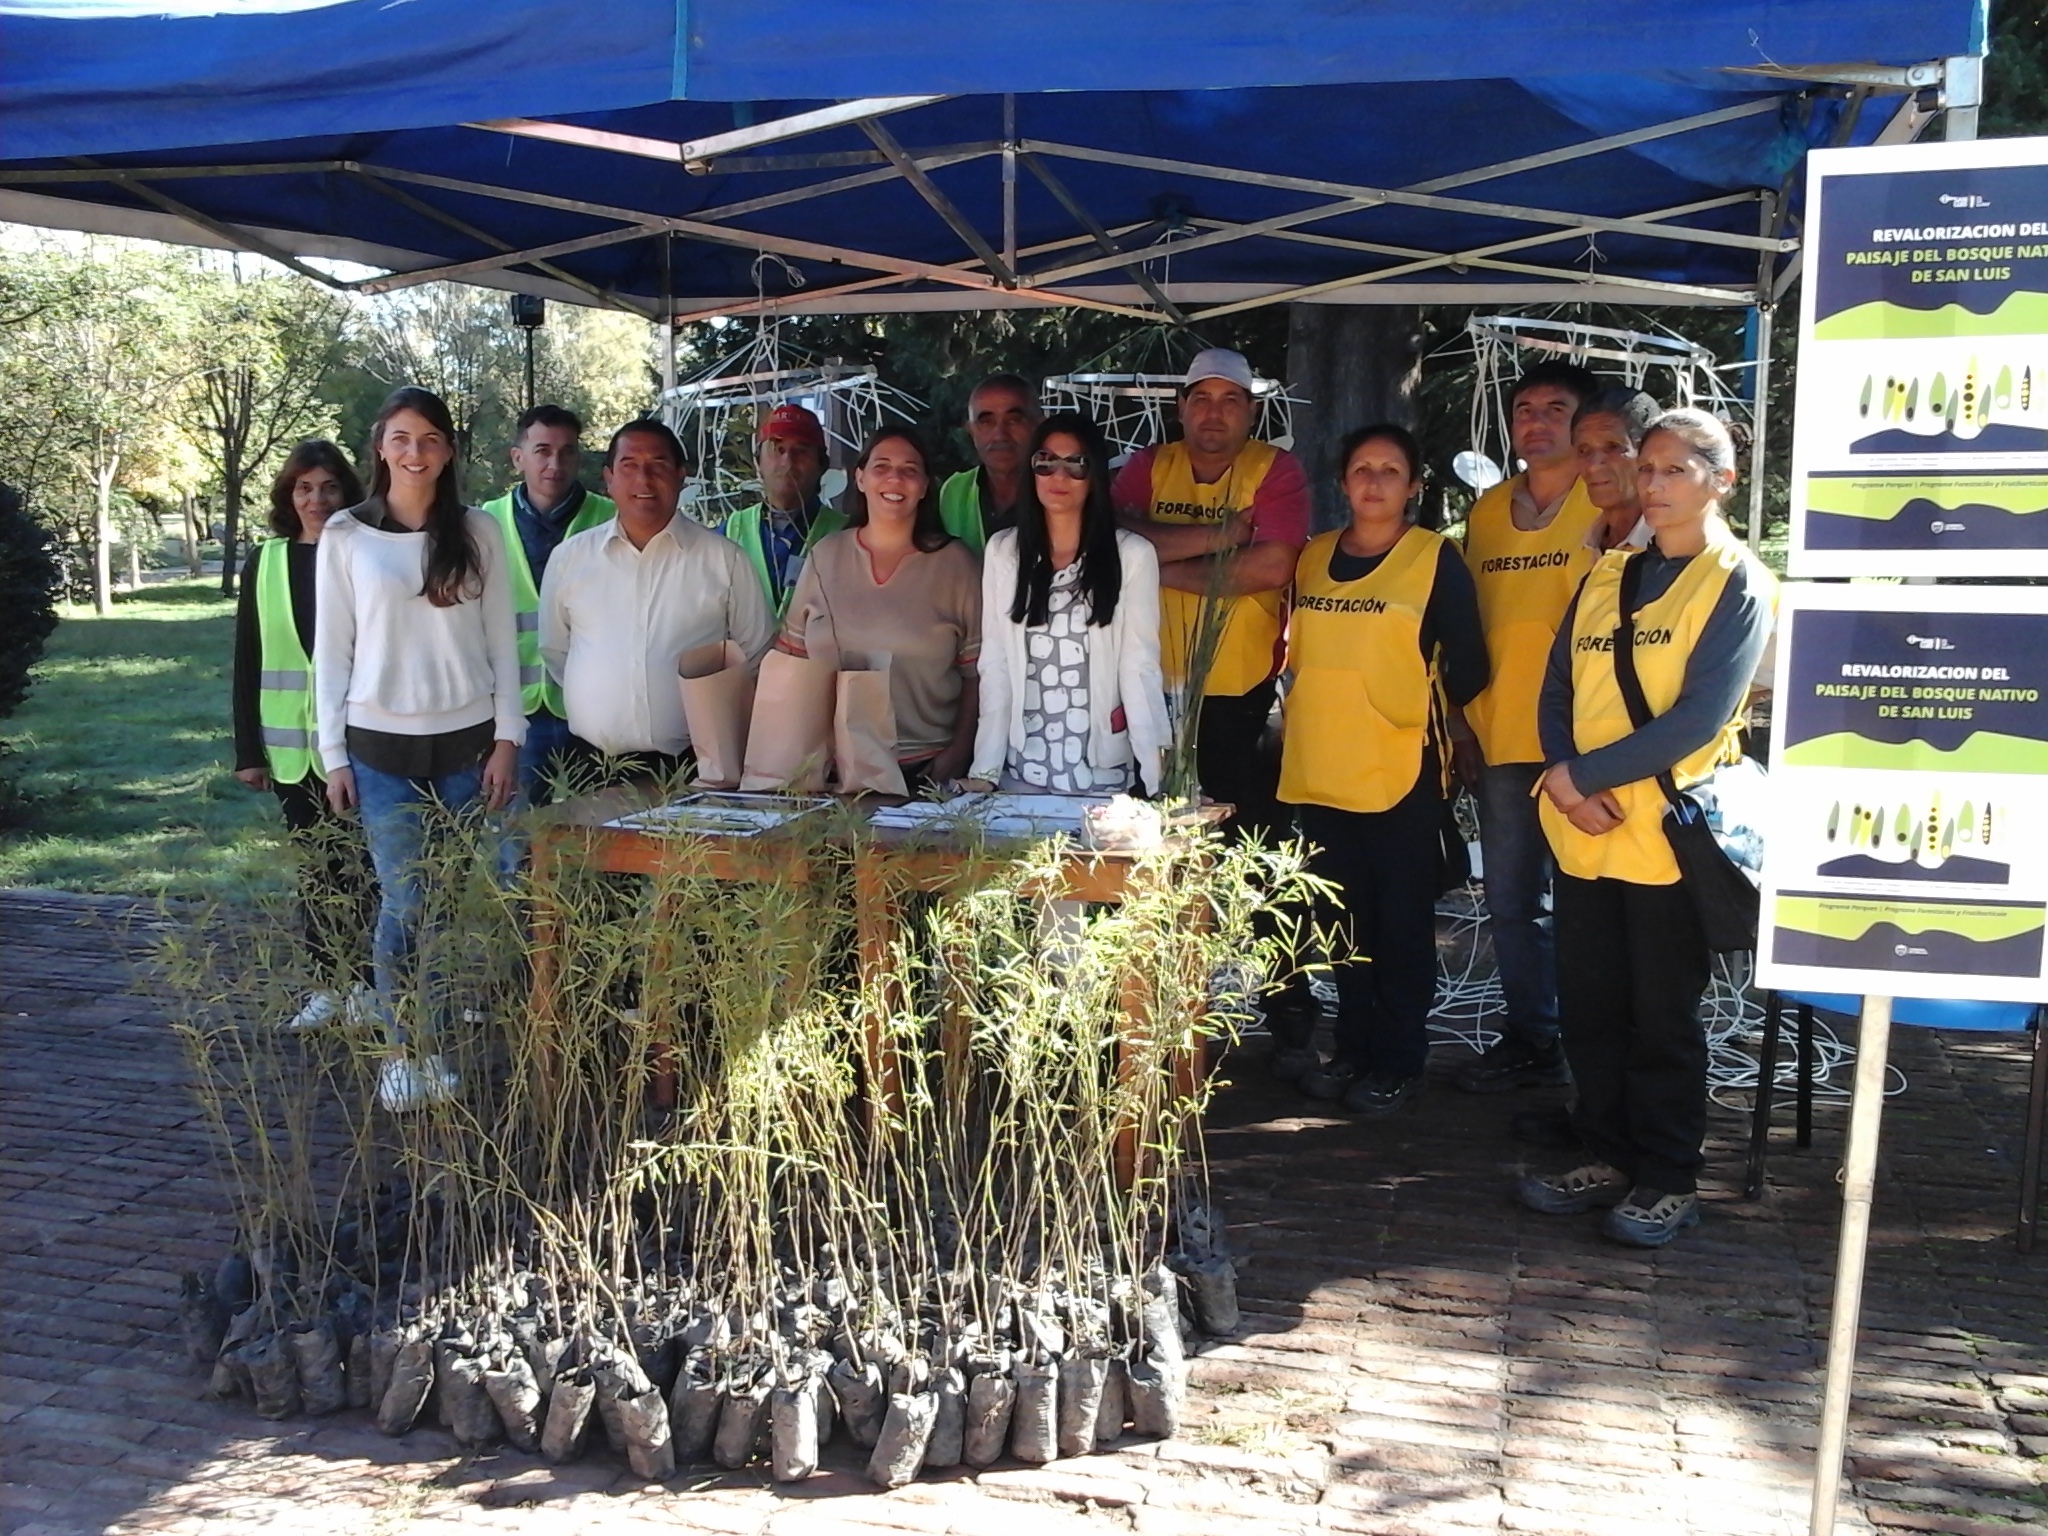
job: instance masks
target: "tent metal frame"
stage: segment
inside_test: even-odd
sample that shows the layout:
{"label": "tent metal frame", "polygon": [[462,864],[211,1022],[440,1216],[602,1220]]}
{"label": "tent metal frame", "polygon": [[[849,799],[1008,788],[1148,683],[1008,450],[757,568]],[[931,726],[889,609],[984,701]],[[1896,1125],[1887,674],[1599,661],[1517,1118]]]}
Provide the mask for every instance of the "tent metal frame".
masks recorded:
{"label": "tent metal frame", "polygon": [[[98,182],[114,185],[216,244],[260,254],[342,292],[382,293],[428,281],[493,279],[513,287],[545,277],[594,302],[660,319],[663,306],[580,279],[557,264],[560,257],[635,240],[673,237],[836,264],[877,275],[827,289],[749,301],[758,310],[862,307],[849,301],[912,283],[967,291],[978,307],[1068,304],[1185,324],[1285,302],[1414,302],[1396,281],[1428,271],[1497,273],[1583,297],[1622,288],[1632,300],[1769,307],[1795,268],[1798,239],[1785,231],[1768,192],[1748,192],[1620,217],[1448,194],[1479,184],[1778,111],[1783,97],[1767,97],[1397,187],[1353,184],[1015,136],[1014,98],[1006,97],[1004,139],[909,149],[881,120],[947,98],[902,95],[844,102],[698,140],[670,141],[530,118],[468,124],[473,129],[661,160],[701,173],[845,171],[849,173],[679,217],[346,159],[259,164],[113,167],[82,159],[69,168],[0,171],[0,190]],[[491,249],[490,254],[456,263],[427,257],[371,278],[340,279],[306,263],[286,239],[212,218],[164,189],[161,183],[213,177],[320,173],[347,174],[419,215]],[[1113,235],[1055,173],[1062,159],[1250,185],[1319,199],[1302,208],[1256,220],[1134,226]],[[962,243],[968,260],[940,263],[750,230],[745,217],[891,181],[907,184]],[[1597,267],[1501,258],[1572,242],[1576,256],[1603,233],[1756,252],[1760,269],[1755,287],[1725,288],[1604,274]],[[1257,239],[1289,240],[1395,259],[1396,263],[1310,284],[1173,284],[1153,268],[1179,254]],[[1538,225],[1534,234],[1466,248],[1428,250],[1346,237],[1310,227],[1386,205]],[[1977,59],[1896,68],[1843,64],[1790,71],[1754,70],[1795,90],[1849,89],[1858,111],[1868,94],[1903,94],[1915,125],[1933,115],[1919,97],[1974,81]],[[1083,231],[1085,250],[1027,272],[1015,264],[1015,189],[1019,167],[1042,184]],[[537,246],[519,246],[434,203],[434,192],[538,207],[604,221],[610,228]],[[981,231],[932,180],[931,172],[983,159],[1001,161],[1004,227],[999,236]],[[848,125],[861,129],[873,148],[825,153],[750,154]],[[1751,200],[1765,211],[1755,235],[1695,228],[1678,220]],[[892,296],[886,307],[951,307],[928,287]],[[673,320],[730,311],[727,304],[666,304]],[[1115,288],[1075,284],[1112,273],[1122,280]]]}
{"label": "tent metal frame", "polygon": [[[336,291],[379,294],[438,280],[484,280],[515,288],[547,287],[661,323],[745,313],[1070,305],[1186,327],[1278,303],[1505,302],[1501,284],[1427,286],[1402,281],[1427,273],[1488,273],[1519,282],[1518,301],[1564,298],[1753,307],[1757,315],[1756,428],[1750,479],[1752,538],[1760,537],[1772,310],[1800,272],[1800,240],[1785,227],[1791,187],[1742,192],[1617,217],[1448,194],[1508,177],[1779,111],[1784,97],[1770,96],[1392,188],[1330,181],[1017,136],[1014,96],[1003,98],[1003,138],[910,149],[881,119],[949,98],[929,95],[856,99],[695,140],[672,141],[532,118],[465,124],[471,129],[680,164],[693,174],[845,172],[814,183],[726,203],[687,218],[350,160],[115,168],[80,159],[72,168],[0,171],[0,191],[92,182],[114,185],[216,244],[260,254]],[[290,238],[218,221],[164,190],[160,183],[218,177],[343,173],[421,216],[490,249],[491,254],[458,262],[424,256],[369,278],[341,279],[301,259]],[[792,294],[677,303],[667,285],[655,304],[581,278],[559,265],[559,257],[643,239],[669,241],[675,238],[841,266],[875,275]],[[762,232],[738,222],[748,216],[898,180],[908,186],[966,249],[962,260],[938,263]],[[1254,220],[1192,219],[1107,228],[1053,169],[1062,160],[1245,184],[1318,199],[1299,209]],[[1974,132],[1982,60],[1967,56],[1903,67],[1845,63],[1786,70],[1773,65],[1730,72],[1782,81],[1793,92],[1847,91],[1842,138],[1875,95],[1902,96],[1879,142],[1907,142],[1944,109],[1954,131]],[[1170,280],[1173,257],[1261,238],[1395,260],[1308,284],[1178,283]],[[1595,240],[1604,233],[1755,252],[1755,284],[1733,289],[1600,272]],[[1537,225],[1535,233],[1468,247],[1432,250],[1363,239],[1310,227],[1387,205]],[[609,228],[523,248],[433,202],[430,193],[487,199],[597,219]],[[999,248],[932,179],[931,172],[984,159],[999,159],[1003,208]],[[1020,168],[1044,187],[1082,232],[1020,254],[1014,204]],[[764,155],[754,152],[841,127],[858,127],[870,149]],[[1759,210],[1755,235],[1696,228],[1682,219],[1750,202]],[[1507,258],[1568,243],[1585,266]],[[1051,258],[1026,271],[1019,255]]]}

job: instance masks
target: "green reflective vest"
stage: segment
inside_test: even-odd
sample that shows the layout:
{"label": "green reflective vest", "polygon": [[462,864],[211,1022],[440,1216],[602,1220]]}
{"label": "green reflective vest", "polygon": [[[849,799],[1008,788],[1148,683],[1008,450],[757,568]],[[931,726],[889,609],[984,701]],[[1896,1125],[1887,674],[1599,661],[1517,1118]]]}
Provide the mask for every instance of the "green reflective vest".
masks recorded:
{"label": "green reflective vest", "polygon": [[977,468],[958,472],[942,482],[940,497],[941,519],[947,531],[964,542],[978,555],[984,551],[987,536],[982,514],[980,472]]}
{"label": "green reflective vest", "polygon": [[317,721],[310,662],[295,624],[290,592],[288,539],[272,538],[259,545],[256,579],[256,599],[259,628],[259,672],[258,715],[261,738],[270,775],[276,783],[298,783],[311,774],[324,780],[317,753]]}
{"label": "green reflective vest", "polygon": [[[757,503],[730,513],[722,531],[741,547],[761,582],[764,594],[777,620],[784,616],[795,582],[778,595],[769,567],[763,538],[764,504]],[[800,552],[806,556],[819,541],[847,526],[844,514],[827,505],[819,504]]]}
{"label": "green reflective vest", "polygon": [[[532,717],[544,708],[558,717],[566,719],[566,709],[559,687],[546,676],[540,649],[539,621],[540,593],[517,530],[512,493],[508,493],[483,505],[483,509],[500,523],[507,551],[516,623],[523,712]],[[583,504],[564,532],[564,539],[608,521],[616,515],[616,506],[609,498],[587,493]]]}

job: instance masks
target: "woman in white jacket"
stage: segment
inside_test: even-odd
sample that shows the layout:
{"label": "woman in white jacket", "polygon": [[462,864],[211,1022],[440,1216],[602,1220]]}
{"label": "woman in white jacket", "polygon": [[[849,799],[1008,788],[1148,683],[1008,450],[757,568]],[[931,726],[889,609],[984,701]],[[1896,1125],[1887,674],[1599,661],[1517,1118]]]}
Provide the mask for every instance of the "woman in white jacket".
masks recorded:
{"label": "woman in white jacket", "polygon": [[1107,794],[1138,788],[1157,794],[1170,735],[1160,659],[1158,564],[1150,542],[1117,526],[1111,499],[1107,451],[1098,427],[1082,414],[1066,412],[1050,415],[1032,436],[1030,471],[1015,527],[991,537],[984,555],[982,648],[979,659],[981,706],[970,775],[1004,789],[1036,793]]}
{"label": "woman in white jacket", "polygon": [[448,1096],[457,1080],[432,1047],[437,1002],[421,1007],[424,1040],[409,1049],[396,1005],[410,984],[425,894],[422,864],[435,804],[448,813],[503,807],[516,785],[517,753],[525,731],[517,635],[502,535],[495,518],[464,505],[458,490],[455,431],[444,403],[426,390],[406,387],[387,398],[371,433],[373,476],[367,499],[329,519],[318,547],[314,681],[319,745],[333,811],[360,810],[381,895],[372,948],[375,992],[394,1047],[380,1074],[379,1093],[386,1110],[405,1111]]}

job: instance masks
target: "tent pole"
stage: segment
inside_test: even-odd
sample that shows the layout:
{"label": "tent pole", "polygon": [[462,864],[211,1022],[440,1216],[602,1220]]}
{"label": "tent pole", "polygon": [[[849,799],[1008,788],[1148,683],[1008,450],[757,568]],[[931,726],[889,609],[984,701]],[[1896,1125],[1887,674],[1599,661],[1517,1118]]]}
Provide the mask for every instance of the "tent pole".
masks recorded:
{"label": "tent pole", "polygon": [[1944,137],[1949,142],[1968,141],[1977,139],[1982,90],[1983,58],[1977,55],[1963,55],[1949,58],[1943,62],[1942,103],[1946,110]]}
{"label": "tent pole", "polygon": [[660,259],[661,290],[659,323],[661,327],[661,386],[664,406],[676,385],[676,351],[673,284],[672,235],[666,232],[661,236]]}
{"label": "tent pole", "polygon": [[1017,230],[1016,213],[1017,157],[1014,94],[1006,93],[1003,98],[1002,165],[1003,211],[1003,258],[1005,264],[1013,274],[1017,269]]}
{"label": "tent pole", "polygon": [[1764,300],[1755,306],[1757,359],[1752,375],[1752,441],[1750,446],[1748,543],[1753,553],[1761,553],[1766,515],[1765,494],[1766,437],[1768,421],[1768,391],[1770,380],[1773,308],[1767,296],[1759,295]]}
{"label": "tent pole", "polygon": [[1847,1431],[1887,1065],[1892,999],[1867,995],[1863,1001],[1857,1045],[1857,1060],[1844,1169],[1843,1215],[1831,1317],[1819,1443],[1810,1520],[1810,1536],[1831,1536],[1835,1530]]}

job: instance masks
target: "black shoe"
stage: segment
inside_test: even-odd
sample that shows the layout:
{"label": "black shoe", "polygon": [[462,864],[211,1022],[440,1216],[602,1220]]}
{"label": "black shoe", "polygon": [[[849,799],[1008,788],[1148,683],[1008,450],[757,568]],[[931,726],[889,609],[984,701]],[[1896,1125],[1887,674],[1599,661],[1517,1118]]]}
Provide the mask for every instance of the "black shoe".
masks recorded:
{"label": "black shoe", "polygon": [[1320,1066],[1321,1058],[1312,1045],[1291,1046],[1277,1043],[1267,1059],[1267,1069],[1270,1076],[1283,1083],[1297,1083],[1309,1072]]}
{"label": "black shoe", "polygon": [[1682,1231],[1700,1222],[1699,1202],[1696,1193],[1667,1193],[1640,1184],[1629,1191],[1626,1198],[1609,1212],[1603,1223],[1603,1230],[1610,1239],[1628,1246],[1643,1248],[1662,1248]]}
{"label": "black shoe", "polygon": [[1363,1075],[1356,1065],[1340,1059],[1334,1059],[1304,1073],[1298,1084],[1302,1092],[1311,1099],[1332,1102],[1342,1100]]}
{"label": "black shoe", "polygon": [[1563,1084],[1570,1080],[1569,1070],[1560,1045],[1554,1042],[1544,1047],[1533,1046],[1515,1037],[1506,1036],[1474,1061],[1461,1066],[1454,1076],[1455,1085],[1463,1091],[1477,1093],[1498,1093],[1531,1086]]}
{"label": "black shoe", "polygon": [[1269,1001],[1264,1010],[1265,1021],[1273,1042],[1273,1048],[1268,1058],[1268,1070],[1271,1076],[1282,1082],[1296,1082],[1321,1062],[1312,1043],[1321,1015],[1312,998],[1303,1003],[1281,998]]}
{"label": "black shoe", "polygon": [[1359,1078],[1344,1095],[1342,1102],[1346,1110],[1365,1118],[1375,1118],[1393,1113],[1418,1096],[1423,1089],[1424,1077],[1420,1073],[1406,1078],[1384,1073],[1373,1073]]}
{"label": "black shoe", "polygon": [[1550,1108],[1517,1112],[1511,1119],[1510,1132],[1515,1140],[1547,1150],[1567,1152],[1583,1150],[1583,1141],[1573,1125],[1569,1108],[1560,1104]]}

